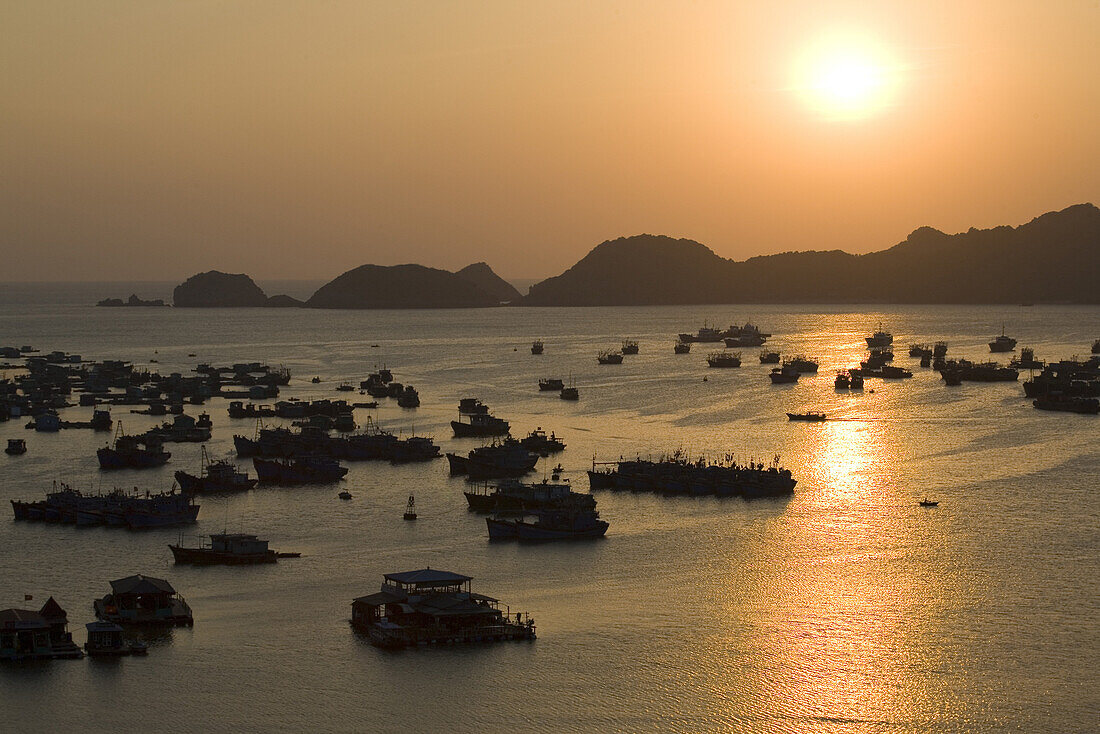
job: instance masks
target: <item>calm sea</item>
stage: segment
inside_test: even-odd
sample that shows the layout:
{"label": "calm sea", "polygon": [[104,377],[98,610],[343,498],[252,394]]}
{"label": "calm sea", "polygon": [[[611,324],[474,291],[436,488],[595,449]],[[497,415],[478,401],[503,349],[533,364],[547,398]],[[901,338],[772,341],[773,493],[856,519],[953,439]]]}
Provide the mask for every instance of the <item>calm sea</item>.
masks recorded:
{"label": "calm sea", "polygon": [[[467,512],[462,480],[449,478],[445,461],[407,466],[354,462],[345,483],[355,499],[338,501],[337,487],[265,488],[223,498],[204,498],[194,535],[230,529],[252,532],[304,557],[254,569],[174,567],[167,546],[179,533],[43,525],[0,519],[0,606],[37,606],[51,594],[66,608],[77,642],[110,580],[138,572],[167,578],[189,600],[196,622],[157,639],[147,658],[0,666],[0,728],[6,731],[267,731],[554,732],[731,731],[766,732],[1093,731],[1100,716],[1100,418],[1034,411],[1017,382],[949,387],[906,356],[908,343],[947,340],[951,356],[981,359],[1001,326],[1045,360],[1086,354],[1100,331],[1100,307],[700,307],[390,311],[96,309],[89,303],[108,296],[168,297],[171,287],[36,285],[0,286],[0,342],[148,363],[162,372],[191,370],[197,362],[263,361],[289,366],[295,377],[283,396],[338,397],[335,387],[384,365],[420,391],[422,407],[405,411],[388,400],[368,415],[388,430],[433,435],[446,451],[469,451],[477,441],[453,439],[448,425],[462,396],[479,397],[522,434],[538,426],[558,433],[569,444],[559,457],[580,490],[592,460],[674,452],[770,460],[776,453],[799,481],[794,496],[775,502],[598,492],[599,509],[611,528],[602,541],[534,546],[488,543],[483,517]],[[469,574],[478,590],[533,614],[540,633],[537,642],[386,652],[369,646],[347,623],[352,598],[376,591],[383,573],[426,566]],[[40,498],[54,479],[104,491],[114,486],[167,489],[175,469],[199,470],[199,445],[175,444],[163,469],[103,475],[94,458],[106,435],[73,429],[52,435],[27,432],[19,420],[0,424],[0,439],[26,437],[27,455],[0,458],[0,501]],[[772,386],[751,348],[741,369],[707,369],[707,344],[674,356],[673,337],[704,322],[753,322],[773,333],[777,350],[820,357],[821,371],[791,386]],[[881,323],[894,333],[898,364],[915,369],[911,381],[869,380],[862,394],[834,391],[833,371],[858,363],[868,333]],[[233,433],[252,434],[254,424],[229,420],[222,400],[204,406],[214,418],[213,456],[231,451]],[[537,390],[538,379],[574,378],[582,397],[574,404]],[[642,351],[619,366],[596,366],[595,354],[636,338]],[[814,409],[837,419],[821,424],[789,423],[784,413]],[[115,408],[127,432],[143,431],[158,420]],[[415,494],[420,516],[415,523],[400,519],[408,494]],[[547,341],[543,357],[528,353],[534,338]],[[917,506],[925,495],[941,502],[934,510]],[[91,409],[73,407],[64,416],[82,419]]]}

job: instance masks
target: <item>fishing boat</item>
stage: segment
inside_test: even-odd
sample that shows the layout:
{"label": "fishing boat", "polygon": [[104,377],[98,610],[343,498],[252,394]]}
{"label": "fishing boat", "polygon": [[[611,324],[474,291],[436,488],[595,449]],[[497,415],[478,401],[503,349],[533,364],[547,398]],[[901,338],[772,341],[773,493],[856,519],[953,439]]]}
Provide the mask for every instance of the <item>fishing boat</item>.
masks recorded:
{"label": "fishing boat", "polygon": [[257,480],[249,477],[247,472],[239,470],[236,465],[227,459],[219,460],[210,460],[205,446],[201,446],[200,459],[200,476],[195,476],[181,470],[175,473],[175,478],[182,491],[187,492],[241,491],[250,489],[256,485]]}
{"label": "fishing boat", "polygon": [[598,511],[590,510],[542,510],[534,513],[532,517],[515,519],[486,518],[490,540],[514,540],[533,542],[540,542],[556,540],[569,540],[592,539],[604,536],[609,526],[608,522],[600,519]]}
{"label": "fishing boat", "polygon": [[539,384],[539,391],[561,391],[565,386],[563,380],[556,378],[547,378],[545,379],[540,379]]}
{"label": "fishing boat", "polygon": [[485,414],[489,412],[488,406],[482,403],[479,399],[468,397],[460,399],[458,410],[460,414],[464,415]]}
{"label": "fishing boat", "polygon": [[269,541],[260,539],[256,535],[236,533],[210,534],[208,542],[202,542],[196,547],[183,546],[182,541],[168,546],[177,564],[207,565],[249,565],[275,563],[280,558],[291,558],[300,557],[300,553],[279,553],[268,548]]}
{"label": "fishing boat", "polygon": [[892,334],[883,330],[880,322],[879,329],[870,336],[865,338],[868,347],[882,347],[892,345],[893,338]]}
{"label": "fishing boat", "polygon": [[786,361],[784,364],[796,370],[800,373],[817,373],[819,365],[817,360],[809,358],[804,355],[798,355]]}
{"label": "fishing boat", "polygon": [[548,436],[542,428],[538,427],[518,442],[523,446],[530,451],[537,453],[542,457],[548,457],[551,453],[555,453],[565,450],[565,443],[552,432]]}
{"label": "fishing boat", "polygon": [[1100,413],[1100,401],[1096,398],[1077,396],[1069,396],[1058,393],[1048,393],[1033,400],[1033,406],[1039,410],[1069,412],[1095,415]]}
{"label": "fishing boat", "polygon": [[674,346],[674,354],[686,354],[690,353],[691,345],[689,342],[685,342],[679,341]]}
{"label": "fishing boat", "polygon": [[826,414],[821,412],[814,412],[801,413],[787,413],[788,419],[791,421],[797,421],[820,422],[828,420]]}
{"label": "fishing boat", "polygon": [[403,408],[412,408],[419,407],[420,403],[418,392],[410,385],[406,385],[397,400],[399,406]]}
{"label": "fishing boat", "polygon": [[864,386],[864,379],[861,371],[853,369],[854,370],[849,370],[850,378],[849,384],[851,389],[856,390],[861,390]]}
{"label": "fishing boat", "polygon": [[1100,354],[1100,339],[1096,339],[1091,348],[1091,354]]}
{"label": "fishing boat", "polygon": [[639,352],[639,345],[637,341],[633,340],[623,340],[621,347],[621,354],[626,355],[637,355]]}
{"label": "fishing boat", "polygon": [[615,365],[622,364],[623,360],[623,356],[622,353],[609,351],[600,351],[597,357],[598,364],[603,365]]}
{"label": "fishing boat", "polygon": [[693,343],[697,342],[710,343],[721,342],[723,338],[723,332],[715,328],[709,327],[705,324],[699,329],[696,334],[684,333],[678,335],[680,342]]}
{"label": "fishing boat", "polygon": [[340,465],[338,461],[327,457],[313,456],[303,456],[291,459],[262,459],[258,457],[253,457],[253,464],[256,470],[260,484],[300,485],[308,484],[326,484],[341,480],[347,474],[348,469]]}
{"label": "fishing boat", "polygon": [[417,514],[415,508],[414,494],[409,496],[405,511],[402,518],[407,521],[417,520]]}
{"label": "fishing boat", "polygon": [[799,370],[789,365],[786,365],[781,368],[777,367],[772,369],[769,375],[770,380],[774,384],[788,384],[797,382],[801,374]]}
{"label": "fishing boat", "polygon": [[27,450],[25,439],[8,439],[6,448],[5,449],[5,453],[12,455],[18,455],[25,454]]}
{"label": "fishing boat", "polygon": [[162,439],[151,435],[129,436],[121,433],[122,425],[120,420],[113,447],[103,447],[96,452],[101,469],[110,470],[129,468],[150,468],[163,465],[170,459],[171,453],[164,450]]}
{"label": "fishing boat", "polygon": [[937,501],[930,500],[927,498],[925,498],[918,503],[922,507],[934,507],[938,506],[939,502]]}
{"label": "fishing boat", "polygon": [[780,353],[778,352],[765,350],[760,352],[759,358],[760,364],[779,364],[780,360]]}
{"label": "fishing boat", "polygon": [[724,351],[722,352],[715,352],[708,355],[707,360],[708,366],[712,368],[735,368],[741,366],[741,352],[730,352]]}
{"label": "fishing boat", "polygon": [[513,479],[506,479],[492,485],[486,484],[464,492],[470,510],[486,513],[490,512],[499,514],[528,512],[547,509],[593,509],[596,505],[596,499],[590,494],[574,492],[568,481],[551,481],[545,480],[535,483],[526,483]]}
{"label": "fishing boat", "polygon": [[539,355],[543,354],[544,350],[544,342],[541,340],[535,340],[531,346],[531,353],[534,355]]}
{"label": "fishing boat", "polygon": [[1001,353],[1013,351],[1018,341],[1010,337],[1007,337],[1005,333],[1004,324],[1002,324],[1002,334],[996,337],[989,344],[990,351],[996,353]]}
{"label": "fishing boat", "polygon": [[339,492],[337,496],[342,500],[352,500],[352,494],[344,489],[343,491]]}
{"label": "fishing boat", "polygon": [[834,387],[839,390],[848,389],[850,388],[851,376],[847,370],[842,370],[837,372],[834,381]]}
{"label": "fishing boat", "polygon": [[467,475],[472,479],[481,479],[507,477],[517,477],[534,470],[540,455],[526,449],[513,439],[508,439],[503,442],[477,448],[469,452],[466,458],[450,452],[447,456],[451,475]]}
{"label": "fishing boat", "polygon": [[390,448],[389,460],[395,464],[429,461],[441,457],[440,450],[431,437],[412,436],[405,438],[400,438],[393,442]]}
{"label": "fishing boat", "polygon": [[510,428],[509,421],[491,415],[486,412],[466,415],[467,421],[450,421],[455,437],[484,437],[508,435]]}

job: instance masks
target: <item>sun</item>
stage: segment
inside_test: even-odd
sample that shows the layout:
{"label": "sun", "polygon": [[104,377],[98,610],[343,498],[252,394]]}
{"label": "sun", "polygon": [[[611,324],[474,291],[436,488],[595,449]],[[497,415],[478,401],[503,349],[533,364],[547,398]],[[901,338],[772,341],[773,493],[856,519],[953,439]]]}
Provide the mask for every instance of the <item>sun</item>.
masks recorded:
{"label": "sun", "polygon": [[834,33],[823,37],[807,47],[797,58],[794,66],[795,88],[798,94],[809,107],[823,117],[840,120],[853,120],[865,118],[883,111],[892,104],[898,81],[897,65],[882,45],[862,36],[850,33]]}

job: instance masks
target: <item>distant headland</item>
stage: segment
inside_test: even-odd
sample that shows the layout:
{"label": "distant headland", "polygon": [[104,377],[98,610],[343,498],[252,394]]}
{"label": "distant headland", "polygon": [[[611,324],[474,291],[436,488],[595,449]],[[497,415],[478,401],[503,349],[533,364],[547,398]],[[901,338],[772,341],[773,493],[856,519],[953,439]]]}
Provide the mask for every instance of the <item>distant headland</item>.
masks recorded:
{"label": "distant headland", "polygon": [[[525,297],[481,261],[454,272],[413,264],[386,266],[366,264],[339,275],[304,301],[284,295],[269,296],[247,275],[210,271],[192,276],[173,290],[174,307],[293,307],[345,309],[476,308],[504,305],[537,306],[615,306],[763,303],[1100,303],[1100,209],[1088,203],[1046,213],[1019,227],[1004,226],[949,235],[929,227],[916,228],[903,242],[881,251],[856,256],[839,250],[790,252],[735,261],[721,257],[697,241],[645,234],[602,242],[564,273],[534,284]],[[159,301],[142,301],[134,295],[126,302],[114,298],[99,302],[101,306],[165,305]]]}
{"label": "distant headland", "polygon": [[918,228],[904,241],[884,251],[855,255],[839,251],[792,252],[737,261],[722,258],[698,242],[655,235],[640,235],[603,242],[566,272],[533,285],[520,304],[534,306],[565,306],[760,303],[1026,303],[1045,302],[1100,303],[1100,209],[1089,203],[1045,214],[1019,227],[1004,226],[949,235],[929,227]]}

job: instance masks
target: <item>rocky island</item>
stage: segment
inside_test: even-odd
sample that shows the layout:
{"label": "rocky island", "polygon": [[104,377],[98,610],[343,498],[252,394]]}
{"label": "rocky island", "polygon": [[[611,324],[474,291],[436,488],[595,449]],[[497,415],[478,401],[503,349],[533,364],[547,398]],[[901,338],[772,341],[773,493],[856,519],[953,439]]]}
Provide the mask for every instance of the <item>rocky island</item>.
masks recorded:
{"label": "rocky island", "polygon": [[132,294],[126,301],[118,298],[107,298],[96,303],[96,306],[103,307],[167,307],[167,305],[162,299],[142,300],[136,294]]}
{"label": "rocky island", "polygon": [[462,308],[498,306],[501,301],[466,279],[452,272],[413,264],[390,266],[371,265],[367,264],[346,272],[317,290],[304,306],[311,308],[337,308],[341,309]]}
{"label": "rocky island", "polygon": [[499,276],[484,262],[478,262],[465,267],[454,273],[459,277],[470,282],[501,303],[509,303],[518,301],[522,296],[516,288]]}

